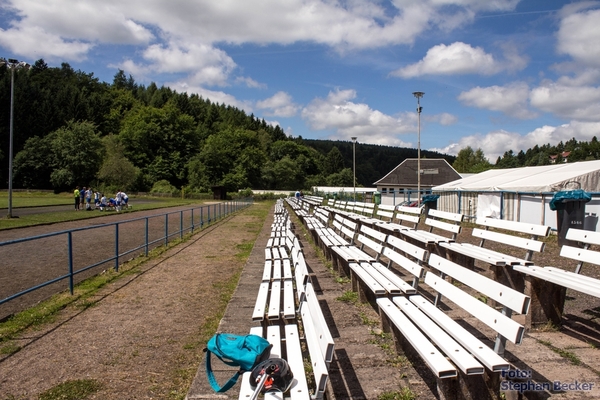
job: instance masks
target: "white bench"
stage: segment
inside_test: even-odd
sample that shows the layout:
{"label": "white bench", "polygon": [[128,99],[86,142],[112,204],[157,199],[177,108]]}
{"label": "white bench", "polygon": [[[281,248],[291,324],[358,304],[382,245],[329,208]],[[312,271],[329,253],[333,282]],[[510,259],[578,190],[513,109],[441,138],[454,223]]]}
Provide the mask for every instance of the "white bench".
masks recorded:
{"label": "white bench", "polygon": [[[550,227],[542,225],[497,219],[489,217],[477,218],[476,223],[481,228],[474,228],[471,235],[479,239],[481,244],[477,245],[466,243],[440,243],[439,246],[456,253],[497,266],[512,265],[533,265],[532,259],[534,252],[539,252],[543,251],[545,243],[537,239],[548,236],[550,232]],[[525,250],[525,254],[522,258],[492,250],[483,247],[487,241],[491,241],[502,244]]]}
{"label": "white bench", "polygon": [[375,223],[380,224],[380,227],[391,232],[397,232],[409,229],[412,230],[416,230],[422,214],[423,208],[403,206],[390,206],[380,205],[379,207],[382,211],[378,210],[377,214],[385,217],[389,217],[389,221],[380,221]]}
{"label": "white bench", "polygon": [[[279,249],[279,254],[286,253],[287,259],[265,259],[265,266],[252,320],[263,322],[262,326],[253,327],[249,332],[266,338],[273,346],[270,357],[280,357],[286,359],[295,378],[288,393],[291,400],[320,399],[324,397],[328,375],[328,367],[333,358],[334,343],[309,276],[307,267],[299,241],[292,231],[288,229],[279,244],[285,243],[286,250]],[[250,372],[246,372],[242,379],[239,399],[248,400],[254,393],[249,381]],[[304,360],[307,356],[310,360],[315,388],[309,389],[307,381]],[[276,399],[281,400],[280,393],[267,393],[264,398],[272,400]],[[284,294],[283,309],[280,310],[282,289]],[[302,341],[306,343],[307,352],[303,353]],[[304,333],[304,337],[300,337],[299,331]],[[297,300],[298,308],[294,308]],[[283,281],[284,289],[280,287]],[[268,326],[264,322],[269,320]]]}
{"label": "white bench", "polygon": [[563,245],[560,252],[560,256],[570,260],[574,260],[578,262],[573,272],[564,269],[551,266],[546,267],[518,265],[513,266],[514,270],[526,275],[526,293],[532,297],[532,311],[527,321],[528,327],[546,324],[550,320],[558,326],[561,322],[567,288],[596,297],[600,297],[600,280],[580,274],[584,263],[600,265],[600,252],[590,249],[590,245],[600,246],[600,233],[572,228],[567,231],[566,240],[582,243],[584,248],[567,245]]}
{"label": "white bench", "polygon": [[252,316],[252,320],[266,322],[266,320],[291,319],[296,317],[293,287],[291,263],[285,241],[287,237],[278,237],[277,239],[280,245],[276,247],[265,247],[265,262],[260,286]]}
{"label": "white bench", "polygon": [[463,214],[447,212],[434,209],[429,209],[425,224],[429,227],[428,230],[403,230],[399,232],[404,236],[427,245],[430,244],[437,244],[450,242],[454,242],[457,236],[461,231],[462,227],[460,225],[464,218]]}
{"label": "white bench", "polygon": [[[440,272],[441,276],[430,270],[425,275],[425,284],[436,293],[436,303],[445,298],[474,317],[476,322],[485,324],[490,330],[483,332],[488,338],[491,332],[497,336],[495,345],[493,350],[455,321],[428,299],[420,294],[377,299],[384,330],[401,333],[399,341],[403,339],[409,342],[413,351],[417,352],[438,379],[438,388],[441,392],[449,384],[443,384],[439,381],[448,378],[459,377],[459,381],[468,380],[470,376],[479,375],[478,379],[499,381],[500,371],[510,368],[510,364],[502,357],[506,339],[518,345],[523,339],[525,328],[509,317],[511,312],[527,313],[530,299],[523,294],[432,253],[429,262],[432,269]],[[444,279],[447,276],[501,304],[506,308],[501,312]],[[471,393],[471,398],[480,398],[481,393]],[[463,390],[469,390],[470,385],[462,387],[462,383],[458,382]],[[483,373],[488,374],[488,378],[480,378]],[[499,392],[499,386],[493,390]]]}
{"label": "white bench", "polygon": [[382,255],[388,259],[388,269],[391,269],[396,264],[401,270],[409,274],[412,278],[411,290],[403,287],[403,291],[407,294],[415,294],[419,281],[424,275],[425,270],[423,264],[426,263],[429,257],[429,252],[421,247],[416,246],[397,237],[390,235],[387,237],[386,244],[382,251]]}

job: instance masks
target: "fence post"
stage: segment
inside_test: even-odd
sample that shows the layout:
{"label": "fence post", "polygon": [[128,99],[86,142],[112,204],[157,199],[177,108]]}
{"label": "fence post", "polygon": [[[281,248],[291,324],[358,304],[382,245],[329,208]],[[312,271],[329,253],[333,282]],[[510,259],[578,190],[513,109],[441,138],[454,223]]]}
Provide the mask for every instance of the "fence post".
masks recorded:
{"label": "fence post", "polygon": [[149,251],[149,217],[146,217],[145,222],[145,255],[147,258]]}
{"label": "fence post", "polygon": [[168,214],[169,213],[165,214],[165,246],[169,245],[168,244]]}
{"label": "fence post", "polygon": [[191,212],[191,232],[193,235],[194,229],[194,210],[192,207]]}
{"label": "fence post", "polygon": [[117,222],[115,225],[115,264],[114,268],[116,272],[118,272],[119,258],[119,225]]}
{"label": "fence post", "polygon": [[210,209],[211,207],[212,206],[208,205],[208,215],[207,217],[208,223],[210,226],[211,220]]}
{"label": "fence post", "polygon": [[72,233],[70,230],[68,233],[68,256],[69,278],[69,284],[70,294],[73,295],[74,291],[74,284],[73,263],[72,241]]}
{"label": "fence post", "polygon": [[204,219],[203,206],[201,206],[200,209],[200,227],[202,230],[204,223]]}
{"label": "fence post", "polygon": [[180,213],[180,239],[184,238],[183,237],[183,210],[181,210]]}

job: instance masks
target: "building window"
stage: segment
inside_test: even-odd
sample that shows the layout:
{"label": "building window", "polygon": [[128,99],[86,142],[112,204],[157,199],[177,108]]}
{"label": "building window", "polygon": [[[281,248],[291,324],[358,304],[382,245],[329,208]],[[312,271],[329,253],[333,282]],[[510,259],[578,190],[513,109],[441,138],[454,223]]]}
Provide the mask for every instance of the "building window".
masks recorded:
{"label": "building window", "polygon": [[387,188],[382,188],[381,190],[382,194],[387,194]]}

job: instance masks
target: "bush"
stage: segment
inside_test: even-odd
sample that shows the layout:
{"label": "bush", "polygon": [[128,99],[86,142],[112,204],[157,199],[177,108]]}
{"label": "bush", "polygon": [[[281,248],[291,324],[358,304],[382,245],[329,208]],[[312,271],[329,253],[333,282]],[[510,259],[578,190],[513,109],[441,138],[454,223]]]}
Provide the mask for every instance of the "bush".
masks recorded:
{"label": "bush", "polygon": [[151,189],[150,193],[155,194],[159,193],[164,194],[168,194],[177,195],[181,193],[176,187],[172,185],[166,180],[161,180],[156,182],[155,182]]}

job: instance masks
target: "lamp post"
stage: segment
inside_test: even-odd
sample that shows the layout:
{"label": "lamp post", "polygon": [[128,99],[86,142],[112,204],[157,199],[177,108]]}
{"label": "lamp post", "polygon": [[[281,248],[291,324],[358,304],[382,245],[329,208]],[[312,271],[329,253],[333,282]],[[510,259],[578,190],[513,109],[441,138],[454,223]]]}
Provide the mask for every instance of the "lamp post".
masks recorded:
{"label": "lamp post", "polygon": [[11,83],[10,106],[10,117],[9,140],[9,177],[8,190],[9,194],[8,199],[8,212],[7,217],[12,219],[12,194],[13,172],[13,132],[14,110],[14,74],[15,70],[20,68],[29,69],[30,65],[25,62],[20,62],[15,59],[8,59],[0,58],[0,66],[6,65],[11,71]]}
{"label": "lamp post", "polygon": [[413,94],[417,99],[418,128],[418,164],[417,169],[418,169],[417,173],[418,177],[418,206],[420,206],[421,200],[421,193],[420,189],[421,183],[421,179],[420,146],[420,132],[421,128],[420,119],[422,108],[420,105],[420,98],[426,93],[422,92],[413,92]]}
{"label": "lamp post", "polygon": [[356,173],[355,154],[355,146],[357,138],[358,137],[351,137],[351,138],[353,142],[353,186],[354,198],[354,202],[356,202]]}

